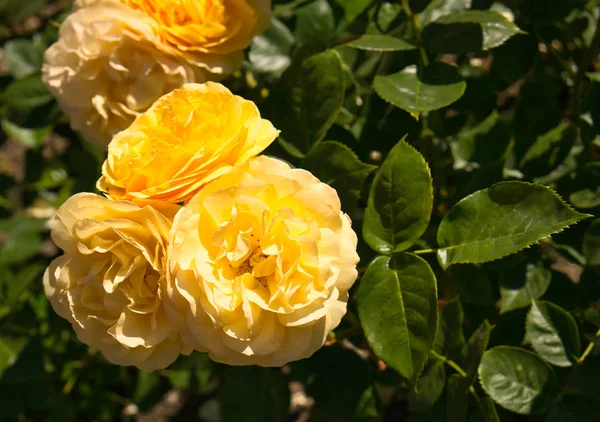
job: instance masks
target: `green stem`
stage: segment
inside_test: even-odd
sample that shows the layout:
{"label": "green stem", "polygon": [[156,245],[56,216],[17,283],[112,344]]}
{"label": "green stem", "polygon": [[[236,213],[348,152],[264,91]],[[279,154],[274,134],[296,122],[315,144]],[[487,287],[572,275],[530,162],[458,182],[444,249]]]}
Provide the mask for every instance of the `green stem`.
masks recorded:
{"label": "green stem", "polygon": [[417,255],[424,254],[434,253],[438,250],[434,249],[421,249],[423,250],[409,251],[410,252]]}
{"label": "green stem", "polygon": [[447,364],[463,377],[466,377],[467,375],[466,373],[458,364],[444,356],[438,353],[434,350],[431,350],[431,355],[437,359],[442,361]]}
{"label": "green stem", "polygon": [[404,11],[409,18],[413,27],[418,45],[418,49],[420,54],[422,65],[423,68],[429,66],[429,61],[425,50],[422,46],[421,31],[420,24],[418,18],[412,11],[410,7],[409,0],[402,0],[401,4]]}
{"label": "green stem", "polygon": [[579,364],[582,364],[589,354],[593,351],[595,344],[596,338],[600,336],[600,330],[598,330],[595,335],[593,340],[589,343],[587,347],[581,356],[577,359],[576,359]]}

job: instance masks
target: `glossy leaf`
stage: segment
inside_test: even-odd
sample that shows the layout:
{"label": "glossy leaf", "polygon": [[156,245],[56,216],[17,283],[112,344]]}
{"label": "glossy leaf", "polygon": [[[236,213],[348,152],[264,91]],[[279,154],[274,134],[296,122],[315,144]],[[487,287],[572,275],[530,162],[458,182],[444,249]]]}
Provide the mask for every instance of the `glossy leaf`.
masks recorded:
{"label": "glossy leaf", "polygon": [[53,98],[43,83],[38,75],[30,75],[30,76],[13,81],[5,90],[3,94],[3,99],[6,105],[12,112],[20,114],[28,113],[35,108],[41,106],[50,102]]}
{"label": "glossy leaf", "polygon": [[339,6],[343,8],[345,18],[348,24],[353,22],[357,17],[367,9],[372,2],[372,0],[334,0]]}
{"label": "glossy leaf", "polygon": [[18,79],[35,73],[40,71],[43,61],[43,50],[36,47],[33,42],[22,39],[14,39],[5,43],[4,48],[4,59],[12,76]]}
{"label": "glossy leaf", "polygon": [[319,44],[323,43],[326,44],[334,37],[335,23],[333,12],[327,0],[315,0],[297,10],[296,13],[297,24],[296,22],[295,37],[298,45],[315,43]]}
{"label": "glossy leaf", "polygon": [[454,168],[457,169],[466,167],[470,167],[468,163],[475,163],[479,166],[494,163],[505,154],[510,142],[510,133],[506,125],[501,119],[498,113],[495,111],[482,122],[476,126],[468,129],[459,133],[455,141],[451,143],[453,154],[455,158]]}
{"label": "glossy leaf", "polygon": [[564,367],[572,366],[580,353],[580,341],[578,327],[573,317],[560,307],[552,303],[544,301],[533,301],[531,308],[527,316],[526,325],[526,329],[527,337],[533,348],[540,356],[553,365]]}
{"label": "glossy leaf", "polygon": [[551,367],[536,355],[523,349],[505,346],[498,346],[484,353],[478,372],[481,384],[484,389],[497,404],[513,412],[526,415],[543,413],[551,406],[558,387],[556,379]]}
{"label": "glossy leaf", "polygon": [[328,130],[335,122],[341,110],[344,96],[344,78],[341,59],[335,50],[328,50],[302,60],[298,59],[284,73],[273,96],[269,98],[270,102],[270,110],[274,123],[282,132],[283,138],[304,153],[324,138]]}
{"label": "glossy leaf", "polygon": [[501,274],[500,283],[500,291],[502,302],[501,313],[529,306],[531,301],[539,298],[544,295],[550,284],[552,275],[551,271],[545,268],[540,264],[528,263],[525,267],[519,266]]}
{"label": "glossy leaf", "polygon": [[385,76],[376,76],[374,80],[374,88],[378,95],[386,101],[408,112],[417,117],[423,112],[440,109],[458,100],[464,93],[466,85],[456,68],[445,63],[437,62],[426,67],[422,75],[418,75],[416,66],[409,66],[397,73]]}
{"label": "glossy leaf", "polygon": [[423,43],[426,49],[435,53],[444,53],[459,54],[491,49],[499,46],[520,31],[516,25],[500,14],[492,11],[474,10],[466,10],[449,14],[441,17],[425,27],[422,34]]}
{"label": "glossy leaf", "polygon": [[416,46],[396,37],[378,34],[366,34],[346,44],[347,45],[361,50],[389,52],[390,51],[407,51],[416,49]]}
{"label": "glossy leaf", "polygon": [[418,380],[415,388],[410,390],[408,396],[408,405],[410,410],[416,412],[422,412],[430,410],[442,394],[446,383],[446,375],[444,362],[436,359],[432,359]]}
{"label": "glossy leaf", "polygon": [[533,244],[543,237],[556,233],[588,216],[574,211],[552,190],[544,186],[519,182],[502,182],[468,196],[459,202],[446,213],[439,227],[437,236],[439,245],[438,258],[443,267],[458,263],[477,263],[491,261],[516,252]]}
{"label": "glossy leaf", "polygon": [[260,72],[268,72],[277,73],[281,72],[290,65],[291,61],[289,54],[294,43],[294,37],[290,30],[280,21],[275,18],[272,18],[268,27],[265,32],[254,37],[248,55],[249,59],[252,64],[254,69]]}
{"label": "glossy leaf", "polygon": [[361,162],[350,148],[338,142],[332,141],[325,141],[312,148],[303,161],[302,166],[313,173],[317,178],[333,187],[337,191],[342,203],[342,209],[351,215],[353,215],[357,207],[357,202],[359,199],[366,180],[370,173],[374,171],[376,167]]}
{"label": "glossy leaf", "polygon": [[489,339],[493,328],[486,319],[471,336],[462,351],[461,366],[465,371],[467,375],[465,376],[466,385],[469,386],[474,382],[477,375],[477,371],[482,357],[488,345]]}
{"label": "glossy leaf", "polygon": [[419,21],[422,27],[425,27],[432,22],[437,20],[444,16],[463,11],[471,7],[472,0],[433,0],[428,2],[427,7],[419,14]]}
{"label": "glossy leaf", "polygon": [[543,176],[551,171],[564,161],[575,142],[577,138],[577,129],[575,125],[569,124],[561,124],[538,138],[536,141],[525,153],[519,164],[524,174],[531,176]]}
{"label": "glossy leaf", "polygon": [[464,313],[460,300],[457,297],[444,304],[440,314],[438,328],[434,347],[436,351],[448,357],[453,358],[460,352],[465,343],[465,338],[463,333]]}
{"label": "glossy leaf", "polygon": [[402,139],[391,151],[376,175],[371,189],[364,218],[363,235],[366,242],[375,250],[383,254],[388,254],[405,250],[413,244],[423,233],[427,227],[431,212],[433,197],[432,181],[428,166],[421,154]]}
{"label": "glossy leaf", "polygon": [[379,256],[372,261],[360,282],[357,295],[359,317],[366,337],[374,352],[385,362],[406,377],[412,383],[416,382],[428,358],[434,341],[438,318],[437,307],[437,292],[435,276],[426,261],[416,255],[404,253],[388,257]]}

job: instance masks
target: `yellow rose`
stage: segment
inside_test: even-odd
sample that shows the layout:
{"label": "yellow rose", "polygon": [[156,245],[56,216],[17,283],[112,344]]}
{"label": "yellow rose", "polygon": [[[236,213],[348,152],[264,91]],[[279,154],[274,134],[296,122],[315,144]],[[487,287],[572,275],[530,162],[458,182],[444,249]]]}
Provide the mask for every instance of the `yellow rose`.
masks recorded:
{"label": "yellow rose", "polygon": [[229,74],[239,69],[243,59],[243,50],[250,45],[254,36],[263,32],[268,25],[271,15],[271,0],[76,0],[75,7],[86,7],[95,3],[108,1],[119,2],[141,12],[154,21],[156,25],[156,30],[163,44],[169,46],[185,55],[187,59],[218,74]]}
{"label": "yellow rose", "polygon": [[[81,341],[100,350],[110,362],[122,365],[134,365],[141,369],[152,370],[166,367],[182,353],[189,353],[169,321],[162,303],[164,293],[164,271],[171,219],[149,206],[141,208],[126,201],[115,201],[93,194],[83,193],[72,196],[59,210],[52,224],[52,239],[65,253],[50,264],[44,275],[45,292],[56,312],[71,323]],[[172,215],[178,206],[162,207]]]}
{"label": "yellow rose", "polygon": [[85,137],[105,147],[116,133],[128,127],[135,118],[161,96],[189,82],[203,82],[209,78],[208,72],[190,64],[179,56],[160,50],[161,41],[155,30],[156,24],[147,15],[118,3],[98,2],[87,7],[79,9],[68,17],[61,26],[58,41],[46,51],[42,71],[43,80],[69,118],[74,129],[82,132]]}
{"label": "yellow rose", "polygon": [[165,305],[168,314],[181,332],[184,342],[195,349],[208,352],[213,360],[233,365],[280,366],[292,361],[308,357],[321,347],[329,331],[336,327],[345,313],[348,291],[357,278],[356,265],[359,259],[356,251],[357,239],[348,216],[341,212],[339,199],[335,190],[304,170],[291,168],[283,161],[262,156],[234,169],[201,190],[175,217],[167,267],[167,297]]}
{"label": "yellow rose", "polygon": [[98,189],[105,192],[115,199],[125,199],[137,201],[158,200],[174,203],[187,202],[202,186],[228,172],[232,167],[245,162],[263,151],[277,136],[278,132],[269,121],[262,119],[255,104],[231,93],[228,89],[217,83],[208,82],[204,84],[188,84],[159,99],[151,108],[135,120],[131,126],[115,136],[108,149],[108,157],[103,166],[103,173],[97,184]]}

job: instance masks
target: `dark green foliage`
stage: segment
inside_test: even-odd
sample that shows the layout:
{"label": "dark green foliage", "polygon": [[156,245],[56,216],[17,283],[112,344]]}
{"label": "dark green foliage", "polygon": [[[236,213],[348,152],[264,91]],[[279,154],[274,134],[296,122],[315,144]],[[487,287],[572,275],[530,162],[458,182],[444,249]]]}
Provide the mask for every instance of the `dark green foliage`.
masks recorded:
{"label": "dark green foliage", "polygon": [[251,99],[282,134],[266,152],[310,172],[335,189],[358,237],[359,277],[349,294],[347,315],[312,357],[280,368],[233,367],[217,364],[200,352],[181,357],[171,367],[151,373],[111,365],[95,350],[81,344],[69,324],[53,312],[40,283],[47,264],[59,253],[49,238],[48,217],[74,192],[93,191],[105,155],[69,128],[68,121],[40,79],[44,51],[57,37],[58,26],[71,8],[63,2],[38,0],[0,0],[0,373],[0,421],[92,421],[141,420],[175,394],[182,401],[170,420],[289,422],[299,420],[331,422],[442,422],[593,421],[598,419],[600,358],[600,3],[589,0],[272,0],[273,17],[266,31],[253,39],[241,71],[222,82],[238,95]]}

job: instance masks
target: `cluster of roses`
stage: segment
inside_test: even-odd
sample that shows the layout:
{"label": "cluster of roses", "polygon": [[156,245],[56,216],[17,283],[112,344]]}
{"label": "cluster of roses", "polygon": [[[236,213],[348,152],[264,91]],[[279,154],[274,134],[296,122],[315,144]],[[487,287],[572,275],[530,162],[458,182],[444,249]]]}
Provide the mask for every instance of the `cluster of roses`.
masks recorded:
{"label": "cluster of roses", "polygon": [[87,193],[73,195],[58,211],[52,225],[52,238],[65,253],[53,261],[44,275],[45,291],[57,313],[71,322],[80,340],[99,349],[110,362],[152,370],[168,366],[180,355],[196,350],[206,352],[216,361],[234,365],[278,366],[309,356],[322,346],[329,331],[337,326],[346,311],[348,291],[357,278],[357,239],[347,215],[343,214],[337,192],[305,170],[291,168],[284,161],[259,155],[279,134],[268,120],[262,119],[254,103],[236,96],[217,82],[199,84],[187,84],[160,98],[129,127],[112,138],[97,186],[106,196]]}
{"label": "cluster of roses", "polygon": [[58,41],[46,51],[42,73],[44,82],[69,118],[74,129],[81,131],[86,138],[105,148],[115,134],[127,127],[158,98],[187,83],[218,81],[241,68],[243,51],[251,42],[254,36],[265,30],[270,18],[271,0],[74,0],[74,12],[61,25]]}

